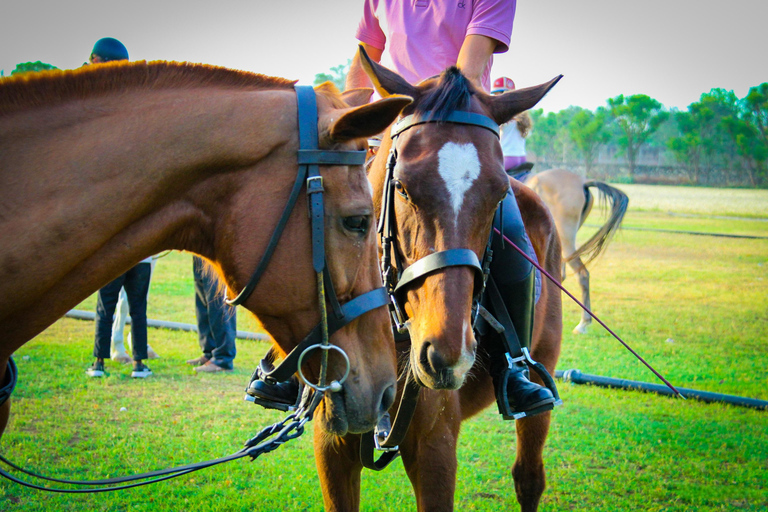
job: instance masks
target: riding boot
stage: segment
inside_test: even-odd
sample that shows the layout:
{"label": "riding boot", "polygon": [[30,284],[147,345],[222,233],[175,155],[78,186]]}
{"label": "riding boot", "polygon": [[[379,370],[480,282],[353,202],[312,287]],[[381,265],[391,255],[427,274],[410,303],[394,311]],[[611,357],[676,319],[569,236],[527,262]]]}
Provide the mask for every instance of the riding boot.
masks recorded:
{"label": "riding boot", "polygon": [[[271,383],[262,378],[262,373],[257,370],[254,375],[251,382],[245,392],[252,397],[254,402],[266,408],[282,410],[286,410],[288,406],[294,405],[298,401],[299,389],[300,388],[297,377],[294,374],[288,381]],[[273,369],[273,364],[276,357],[275,351],[271,348],[263,359],[262,365],[265,369],[269,370]]]}
{"label": "riding boot", "polygon": [[[536,257],[526,232],[521,213],[514,194],[510,191],[504,199],[494,218],[493,227],[503,233],[505,237],[493,235],[491,243],[493,257],[490,266],[490,274],[484,300],[485,308],[501,323],[497,329],[488,329],[483,343],[490,357],[490,372],[494,382],[499,410],[506,420],[539,413],[553,408],[556,400],[550,389],[531,382],[528,376],[528,364],[535,364],[531,359],[527,361],[522,349],[530,347],[532,334],[535,299],[535,268],[520,252],[504,241],[506,237],[529,256]],[[539,374],[544,367],[536,363],[535,368]]]}

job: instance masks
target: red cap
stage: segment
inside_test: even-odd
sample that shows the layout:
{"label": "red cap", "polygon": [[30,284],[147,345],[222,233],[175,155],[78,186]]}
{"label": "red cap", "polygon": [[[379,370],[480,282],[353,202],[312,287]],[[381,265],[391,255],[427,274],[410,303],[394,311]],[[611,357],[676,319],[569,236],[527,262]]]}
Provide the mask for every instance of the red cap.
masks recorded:
{"label": "red cap", "polygon": [[493,81],[491,92],[493,94],[500,93],[513,90],[515,89],[515,84],[513,80],[507,77],[500,77]]}

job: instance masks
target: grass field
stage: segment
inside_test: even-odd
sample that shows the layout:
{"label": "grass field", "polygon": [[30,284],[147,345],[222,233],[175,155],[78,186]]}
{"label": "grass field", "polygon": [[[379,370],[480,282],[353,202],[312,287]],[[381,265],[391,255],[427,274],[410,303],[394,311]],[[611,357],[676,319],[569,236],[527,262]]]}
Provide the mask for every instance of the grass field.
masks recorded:
{"label": "grass field", "polygon": [[[14,396],[12,417],[0,451],[18,463],[58,478],[100,478],[194,462],[231,453],[263,426],[283,417],[242,401],[242,391],[253,368],[268,346],[263,343],[239,341],[235,372],[224,375],[196,375],[183,361],[198,354],[196,334],[151,329],[149,342],[163,357],[150,363],[156,375],[143,382],[129,379],[130,368],[108,363],[109,378],[88,380],[83,371],[92,362],[93,324],[64,318],[17,352],[20,380]],[[540,511],[768,511],[768,412],[561,383],[564,405],[555,411],[545,454],[548,482]],[[594,311],[675,385],[768,400],[768,241],[624,230],[591,269]],[[251,463],[239,461],[141,489],[97,495],[60,495],[43,493],[0,482],[0,510],[27,511],[103,510],[108,511],[188,510],[193,511],[319,511],[323,508],[308,434]],[[727,190],[621,185],[631,198],[625,226],[768,236],[768,191]],[[456,510],[517,510],[510,471],[515,449],[514,426],[490,410],[465,423],[460,441]],[[559,369],[579,368],[582,372],[654,382],[654,376],[595,323],[586,336],[569,333],[578,322],[579,310],[564,296],[564,337]],[[172,253],[158,262],[150,294],[150,317],[194,324],[190,255]],[[363,474],[363,511],[416,510],[409,483],[399,461],[383,472]],[[256,331],[258,324],[241,309],[237,328]],[[571,275],[563,284],[576,293],[577,284]],[[93,311],[93,296],[78,307]],[[600,222],[596,211],[587,223]]]}

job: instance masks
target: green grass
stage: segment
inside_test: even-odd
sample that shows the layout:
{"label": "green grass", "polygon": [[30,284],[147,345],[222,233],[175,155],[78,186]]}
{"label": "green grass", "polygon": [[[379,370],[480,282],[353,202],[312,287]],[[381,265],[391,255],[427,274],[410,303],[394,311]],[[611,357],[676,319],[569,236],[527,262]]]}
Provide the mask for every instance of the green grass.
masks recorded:
{"label": "green grass", "polygon": [[[108,363],[109,378],[88,380],[83,371],[91,361],[93,324],[65,318],[19,350],[16,357],[20,376],[2,452],[15,461],[59,478],[100,478],[194,462],[231,453],[260,428],[283,417],[242,401],[242,390],[267,344],[239,341],[235,373],[223,375],[195,375],[183,360],[198,355],[196,334],[151,329],[149,342],[164,358],[151,362],[155,376],[140,382],[128,378],[130,368]],[[555,411],[545,454],[548,484],[540,511],[768,511],[768,412],[652,395],[559,383],[565,404]],[[675,385],[768,400],[768,290],[768,240],[733,239],[623,230],[605,253],[591,268],[594,311]],[[251,463],[239,461],[141,489],[98,495],[55,496],[0,482],[0,509],[17,511],[70,510],[320,511],[323,507],[311,449],[311,433]],[[492,408],[464,424],[460,441],[456,510],[516,510],[510,470],[515,450],[514,424],[502,420]],[[718,191],[726,201],[703,215],[696,204],[709,201],[693,194],[676,211],[701,215],[697,217],[668,216],[666,208],[649,208],[633,194],[638,187],[664,205],[694,191],[711,189],[627,186],[631,203],[626,225],[768,236],[767,216],[761,208],[745,209],[740,189]],[[559,369],[577,368],[587,373],[654,382],[654,376],[596,324],[580,337],[569,332],[578,321],[579,310],[564,296],[564,337]],[[174,253],[159,261],[150,291],[150,317],[194,323],[191,257]],[[382,473],[364,472],[362,510],[415,510],[415,501],[399,460]],[[238,317],[239,330],[258,330],[258,323],[241,310]],[[576,293],[577,284],[571,275],[563,284]],[[722,215],[736,215],[754,220],[717,219]],[[93,310],[93,297],[78,307]]]}

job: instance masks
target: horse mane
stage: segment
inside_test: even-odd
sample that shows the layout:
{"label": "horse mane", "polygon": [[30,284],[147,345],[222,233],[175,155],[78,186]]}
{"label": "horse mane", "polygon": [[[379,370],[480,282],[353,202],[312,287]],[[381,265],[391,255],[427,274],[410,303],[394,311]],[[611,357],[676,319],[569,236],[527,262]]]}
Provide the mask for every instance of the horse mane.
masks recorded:
{"label": "horse mane", "polygon": [[295,82],[285,79],[209,65],[160,61],[151,62],[141,61],[133,62],[117,61],[95,66],[86,66],[72,70],[55,70],[17,75],[0,80],[0,115],[43,106],[50,106],[68,101],[93,97],[133,88],[148,90],[203,87],[212,87],[242,89],[290,89]]}
{"label": "horse mane", "polygon": [[451,112],[458,110],[468,110],[471,98],[474,93],[469,81],[455,65],[443,71],[439,77],[436,86],[424,94],[418,101],[414,108],[415,113],[431,112],[430,119],[443,122]]}

